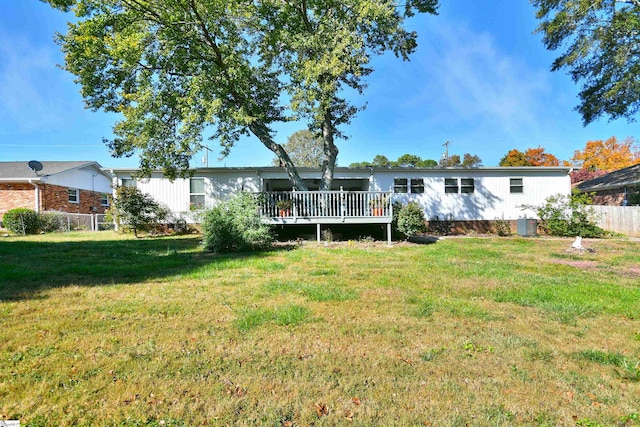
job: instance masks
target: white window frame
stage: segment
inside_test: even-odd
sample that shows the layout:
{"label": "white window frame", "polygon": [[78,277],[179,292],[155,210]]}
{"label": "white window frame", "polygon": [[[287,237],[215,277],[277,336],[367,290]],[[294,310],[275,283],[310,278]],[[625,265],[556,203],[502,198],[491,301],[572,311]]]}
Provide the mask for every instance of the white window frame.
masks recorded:
{"label": "white window frame", "polygon": [[121,186],[125,187],[136,188],[137,186],[136,180],[133,178],[121,178]]}
{"label": "white window frame", "polygon": [[[475,178],[460,178],[460,193],[463,194],[474,194],[475,192]],[[470,185],[469,181],[471,181]],[[464,182],[467,181],[466,183]]]}
{"label": "white window frame", "polygon": [[[458,194],[460,191],[459,181],[458,178],[444,178],[444,190],[445,194]],[[455,184],[453,183],[455,180]],[[455,191],[451,190],[455,189]]]}
{"label": "white window frame", "polygon": [[393,191],[395,193],[400,194],[404,194],[409,193],[409,179],[407,178],[394,178]]}
{"label": "white window frame", "polygon": [[475,194],[475,178],[468,178],[446,178],[444,183],[445,187],[445,194]]}
{"label": "white window frame", "polygon": [[101,193],[101,198],[100,200],[101,206],[106,207],[107,207],[110,205],[109,194],[107,193]]}
{"label": "white window frame", "polygon": [[[524,194],[524,179],[521,177],[510,177],[509,180],[509,186],[510,194]],[[514,184],[514,181],[518,181],[519,179],[520,183],[518,184]],[[514,191],[514,189],[518,189],[518,187],[520,191]]]}
{"label": "white window frame", "polygon": [[[69,203],[78,204],[80,203],[80,190],[75,188],[68,188],[68,199]],[[72,198],[72,192],[76,194],[73,197],[73,201]]]}
{"label": "white window frame", "polygon": [[424,178],[411,178],[409,182],[410,184],[410,192],[413,194],[424,194],[425,190],[425,187]]}
{"label": "white window frame", "polygon": [[[205,178],[199,177],[193,177],[195,178],[190,178],[189,183],[190,188],[189,189],[189,197],[190,195],[189,205],[190,209],[203,209],[206,203],[205,186]],[[202,181],[202,192],[193,192],[192,189],[193,188],[192,183],[197,180],[198,181]],[[193,200],[195,198],[201,198],[202,198],[201,206],[198,206],[199,203],[194,203]]]}

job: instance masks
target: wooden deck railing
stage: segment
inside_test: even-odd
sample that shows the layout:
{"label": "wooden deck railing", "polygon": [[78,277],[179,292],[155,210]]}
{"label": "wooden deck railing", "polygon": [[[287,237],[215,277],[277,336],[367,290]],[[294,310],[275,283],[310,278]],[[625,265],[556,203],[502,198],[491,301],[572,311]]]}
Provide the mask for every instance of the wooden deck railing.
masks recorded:
{"label": "wooden deck railing", "polygon": [[265,192],[257,194],[262,214],[270,218],[323,220],[321,219],[346,220],[362,219],[372,222],[379,218],[383,222],[388,222],[392,216],[392,209],[391,197],[392,193],[376,191],[292,191],[288,192]]}

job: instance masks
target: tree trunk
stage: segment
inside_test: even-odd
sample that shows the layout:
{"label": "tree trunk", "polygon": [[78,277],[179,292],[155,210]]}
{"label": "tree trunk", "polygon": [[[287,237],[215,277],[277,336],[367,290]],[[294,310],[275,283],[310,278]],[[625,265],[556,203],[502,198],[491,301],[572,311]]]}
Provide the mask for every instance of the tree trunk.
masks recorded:
{"label": "tree trunk", "polygon": [[255,123],[248,126],[249,128],[254,135],[270,150],[276,154],[287,173],[289,179],[294,189],[301,191],[308,191],[307,187],[299,175],[297,169],[284,149],[281,145],[276,143],[271,136],[265,125]]}
{"label": "tree trunk", "polygon": [[338,152],[338,148],[334,145],[334,131],[332,121],[332,116],[330,111],[325,111],[324,118],[322,125],[322,136],[324,143],[324,158],[322,164],[322,174],[321,178],[320,191],[327,191],[331,190]]}

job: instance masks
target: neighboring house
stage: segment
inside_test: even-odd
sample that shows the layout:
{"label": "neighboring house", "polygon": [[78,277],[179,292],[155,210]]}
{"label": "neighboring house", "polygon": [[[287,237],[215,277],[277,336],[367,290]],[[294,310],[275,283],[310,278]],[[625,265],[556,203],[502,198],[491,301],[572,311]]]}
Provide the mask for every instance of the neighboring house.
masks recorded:
{"label": "neighboring house", "polygon": [[632,204],[640,204],[637,193],[640,191],[640,163],[635,165],[609,173],[600,177],[580,183],[575,187],[578,192],[585,193],[594,193],[593,202],[598,205],[611,205],[624,206]]}
{"label": "neighboring house", "polygon": [[[114,185],[133,185],[167,207],[177,216],[182,216],[189,220],[191,211],[209,207],[242,191],[267,193],[263,200],[263,212],[276,224],[317,224],[321,224],[344,223],[391,223],[391,201],[407,202],[415,201],[421,206],[427,219],[450,218],[478,229],[486,229],[488,224],[496,219],[515,220],[522,217],[535,217],[535,211],[523,209],[523,205],[542,205],[551,194],[571,194],[570,168],[564,167],[406,168],[335,168],[332,193],[317,193],[321,176],[318,169],[300,168],[299,172],[311,192],[291,192],[291,185],[283,168],[277,167],[203,168],[195,170],[192,178],[170,181],[157,171],[150,178],[134,180],[136,169],[113,169]],[[387,202],[380,214],[370,209],[379,199]],[[292,207],[284,210],[276,207],[288,201]]]}
{"label": "neighboring house", "polygon": [[38,212],[49,211],[56,211],[72,213],[104,213],[108,207],[112,191],[111,185],[112,177],[107,172],[103,171],[98,163],[87,161],[48,161],[38,162],[43,168],[37,172],[29,168],[29,162],[25,161],[18,162],[0,162],[0,220],[6,211],[16,208],[28,208]]}

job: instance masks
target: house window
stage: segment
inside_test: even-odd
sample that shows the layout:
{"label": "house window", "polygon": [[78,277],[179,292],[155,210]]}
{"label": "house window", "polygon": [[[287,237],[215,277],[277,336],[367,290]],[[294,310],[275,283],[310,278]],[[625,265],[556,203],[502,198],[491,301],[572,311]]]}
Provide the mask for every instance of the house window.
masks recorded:
{"label": "house window", "polygon": [[522,194],[523,192],[523,179],[521,178],[510,178],[510,193],[513,194]]}
{"label": "house window", "polygon": [[100,200],[101,206],[105,206],[105,207],[109,206],[109,196],[107,193],[103,193],[101,194],[101,198]]}
{"label": "house window", "polygon": [[458,179],[456,178],[445,178],[445,193],[457,193],[459,192]]}
{"label": "house window", "polygon": [[192,178],[190,181],[190,209],[200,209],[204,208],[205,203],[204,184],[204,178]]}
{"label": "house window", "polygon": [[406,178],[395,178],[394,181],[394,193],[407,193],[408,191],[408,179]]}
{"label": "house window", "polygon": [[136,182],[134,179],[130,178],[122,178],[121,181],[121,185],[124,187],[135,188],[136,186]]}
{"label": "house window", "polygon": [[75,204],[79,203],[79,190],[77,189],[68,189],[68,199],[70,203],[75,203]]}
{"label": "house window", "polygon": [[424,193],[424,181],[421,177],[416,179],[411,179],[411,193],[416,194],[420,194]]}
{"label": "house window", "polygon": [[461,178],[461,193],[464,193],[469,194],[474,193],[475,189],[474,178]]}

